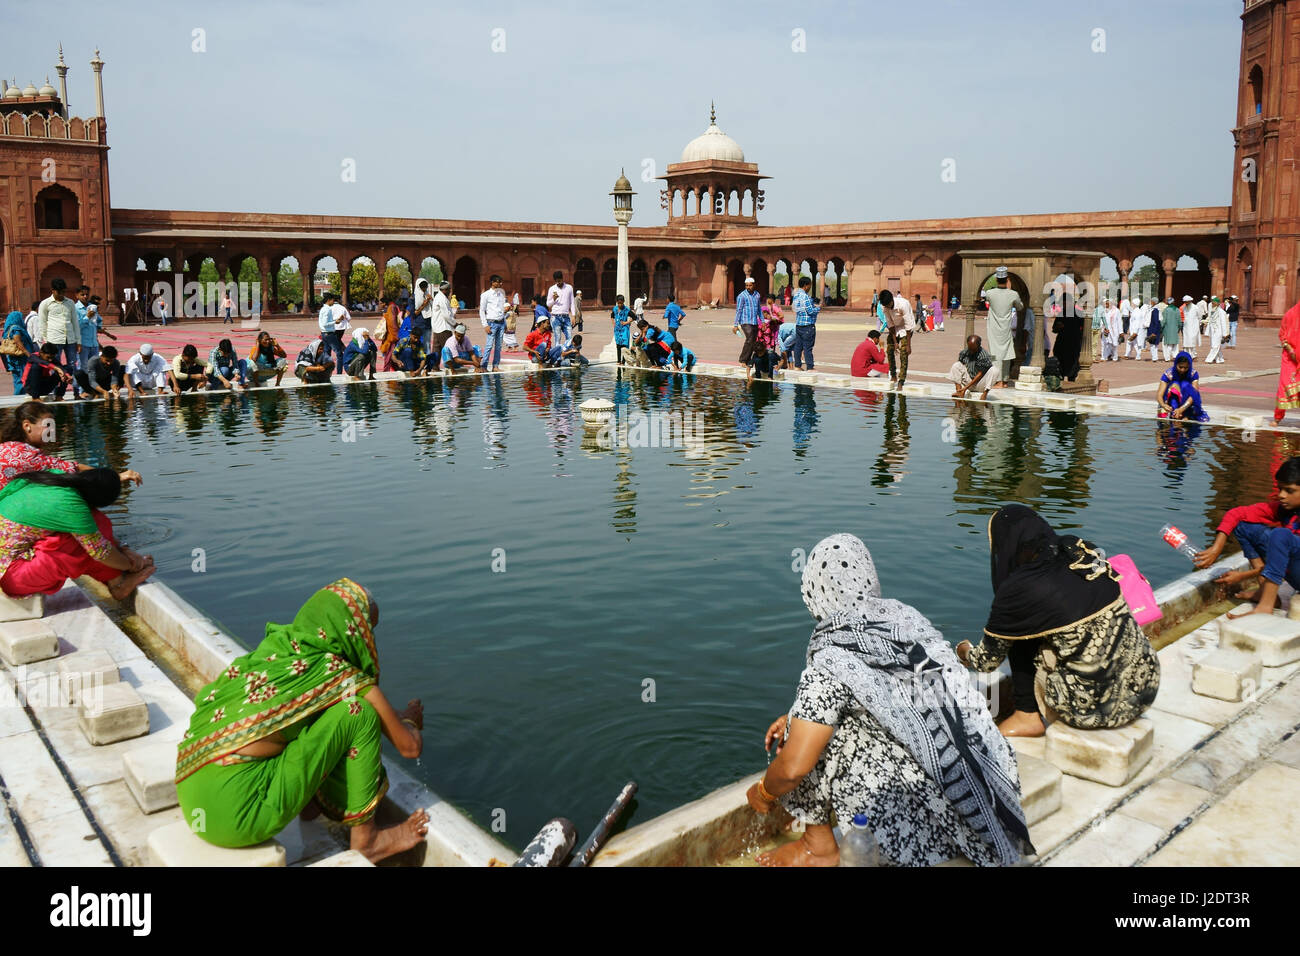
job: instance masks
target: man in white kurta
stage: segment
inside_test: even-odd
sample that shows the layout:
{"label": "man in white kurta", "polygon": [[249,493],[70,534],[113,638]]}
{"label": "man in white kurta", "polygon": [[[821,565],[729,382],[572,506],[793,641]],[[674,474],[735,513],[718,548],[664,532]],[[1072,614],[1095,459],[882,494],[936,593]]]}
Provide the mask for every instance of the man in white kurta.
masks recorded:
{"label": "man in white kurta", "polygon": [[1183,342],[1183,348],[1196,358],[1201,338],[1199,314],[1194,301],[1190,295],[1184,295],[1182,302],[1183,326],[1182,330]]}
{"label": "man in white kurta", "polygon": [[1129,357],[1131,349],[1134,358],[1140,360],[1143,349],[1146,343],[1147,329],[1150,307],[1143,305],[1141,298],[1137,297],[1133,301],[1129,317],[1128,334],[1125,344],[1124,357]]}
{"label": "man in white kurta", "polygon": [[1223,346],[1229,335],[1230,331],[1228,317],[1217,296],[1212,299],[1213,310],[1209,313],[1207,330],[1210,340],[1210,349],[1205,361],[1209,363],[1222,363],[1226,361],[1222,356]]}
{"label": "man in white kurta", "polygon": [[1010,380],[1011,370],[1016,358],[1014,342],[1013,315],[1017,309],[1023,310],[1025,305],[1016,291],[1010,288],[1010,281],[1007,268],[1001,265],[995,272],[997,286],[983,294],[989,303],[987,318],[988,349],[994,361],[993,372],[994,387],[1006,387]]}
{"label": "man in white kurta", "polygon": [[1106,324],[1103,330],[1103,339],[1102,360],[1119,361],[1119,344],[1125,333],[1123,321],[1119,307],[1107,301]]}

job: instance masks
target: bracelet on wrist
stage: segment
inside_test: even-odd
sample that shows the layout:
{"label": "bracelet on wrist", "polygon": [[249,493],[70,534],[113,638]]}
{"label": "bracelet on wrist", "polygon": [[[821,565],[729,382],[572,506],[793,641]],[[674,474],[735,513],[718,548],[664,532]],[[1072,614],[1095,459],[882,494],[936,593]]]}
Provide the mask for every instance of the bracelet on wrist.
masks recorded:
{"label": "bracelet on wrist", "polygon": [[773,803],[777,802],[777,798],[768,791],[764,784],[763,777],[756,784],[758,793],[761,799],[768,803]]}
{"label": "bracelet on wrist", "polygon": [[421,729],[411,718],[407,718],[403,717],[405,718],[401,718],[401,722],[408,725],[413,729],[420,733]]}

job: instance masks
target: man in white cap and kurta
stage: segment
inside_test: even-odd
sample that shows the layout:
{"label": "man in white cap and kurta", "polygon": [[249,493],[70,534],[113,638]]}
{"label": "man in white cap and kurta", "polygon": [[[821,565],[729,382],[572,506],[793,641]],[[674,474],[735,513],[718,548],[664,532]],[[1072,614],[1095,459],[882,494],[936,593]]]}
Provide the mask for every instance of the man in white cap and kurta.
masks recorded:
{"label": "man in white cap and kurta", "polygon": [[1197,358],[1197,350],[1200,344],[1201,334],[1200,316],[1193,299],[1189,294],[1182,297],[1183,347],[1193,358]]}
{"label": "man in white cap and kurta", "polygon": [[1206,359],[1206,363],[1224,363],[1225,359],[1222,356],[1223,345],[1230,335],[1230,330],[1227,312],[1222,307],[1219,299],[1216,295],[1212,300],[1212,310],[1209,314],[1207,328],[1211,347]]}
{"label": "man in white cap and kurta", "polygon": [[988,350],[995,362],[992,371],[993,387],[1007,387],[1011,376],[1012,367],[1016,357],[1014,342],[1013,317],[1017,309],[1023,310],[1025,305],[1016,291],[1011,288],[1008,270],[1005,266],[999,266],[995,271],[996,287],[983,293],[989,304],[987,315]]}
{"label": "man in white cap and kurta", "polygon": [[1133,358],[1140,360],[1146,342],[1149,320],[1150,306],[1144,305],[1140,296],[1133,298],[1129,319],[1128,334],[1125,345],[1124,354],[1125,359],[1130,356],[1130,350],[1134,353]]}
{"label": "man in white cap and kurta", "polygon": [[137,391],[142,396],[147,394],[147,389],[154,388],[157,394],[163,394],[171,389],[170,369],[168,363],[161,356],[155,355],[152,344],[144,343],[139,346],[139,351],[128,359],[125,370],[125,376],[129,391]]}

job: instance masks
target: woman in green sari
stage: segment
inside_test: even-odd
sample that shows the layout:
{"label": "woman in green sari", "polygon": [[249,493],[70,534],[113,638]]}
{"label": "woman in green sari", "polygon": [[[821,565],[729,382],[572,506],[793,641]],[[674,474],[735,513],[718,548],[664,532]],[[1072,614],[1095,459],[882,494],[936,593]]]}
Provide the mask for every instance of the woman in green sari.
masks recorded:
{"label": "woman in green sari", "polygon": [[373,818],[388,785],[381,758],[381,734],[389,739],[403,757],[418,758],[422,749],[423,705],[414,700],[399,714],[378,688],[379,666],[373,631],[378,619],[378,606],[365,589],[346,577],[313,594],[289,625],[268,623],[265,638],[255,650],[233,661],[223,674],[197,694],[195,714],[179,747],[176,779],[179,802],[192,829],[211,844],[229,847],[249,846],[275,836],[300,813],[308,820],[320,812],[351,827],[351,846],[374,862],[415,846],[427,834],[427,813],[420,808],[401,824],[380,828]]}

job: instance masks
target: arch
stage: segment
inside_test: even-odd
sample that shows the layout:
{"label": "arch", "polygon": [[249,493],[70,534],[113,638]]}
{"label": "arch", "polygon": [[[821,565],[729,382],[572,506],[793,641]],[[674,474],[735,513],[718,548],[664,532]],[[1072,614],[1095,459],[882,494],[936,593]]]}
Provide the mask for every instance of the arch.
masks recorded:
{"label": "arch", "polygon": [[61,184],[51,184],[40,190],[36,195],[33,202],[33,212],[36,230],[79,230],[79,200],[74,192]]}
{"label": "arch", "polygon": [[1174,272],[1171,293],[1179,303],[1184,295],[1190,295],[1194,299],[1198,299],[1203,295],[1209,296],[1212,292],[1210,286],[1211,282],[1207,258],[1196,251],[1186,251],[1178,256]]}
{"label": "arch", "polygon": [[84,281],[81,271],[63,259],[59,259],[47,265],[42,269],[39,279],[39,292],[42,298],[49,293],[51,281],[56,278],[62,278],[66,284],[66,294],[71,295]]}
{"label": "arch", "polygon": [[1257,64],[1250,69],[1247,80],[1250,95],[1247,101],[1248,108],[1250,112],[1246,118],[1246,122],[1261,116],[1264,91],[1264,78],[1261,66]]}
{"label": "arch", "polygon": [[405,256],[395,255],[389,257],[384,265],[383,280],[381,284],[381,295],[397,299],[413,288],[414,278],[412,264]]}
{"label": "arch", "polygon": [[[1027,283],[1018,273],[1009,271],[1008,275],[1010,280],[1011,288],[1019,294],[1023,302],[1028,303],[1032,302]],[[991,271],[981,283],[980,287],[981,291],[986,291],[996,286],[996,274]],[[1062,274],[1057,277],[1057,281],[1069,291],[1072,291],[1074,284],[1074,278],[1066,274]]]}
{"label": "arch", "polygon": [[645,262],[640,258],[636,258],[629,264],[629,295],[633,301],[640,297],[649,298],[649,273]]}
{"label": "arch", "polygon": [[295,312],[300,308],[303,298],[303,286],[301,265],[297,257],[291,254],[280,254],[271,260],[271,311]]}
{"label": "arch", "polygon": [[765,298],[769,292],[770,286],[770,278],[766,261],[761,258],[756,258],[751,263],[751,269],[750,274],[755,280],[755,291]]}
{"label": "arch", "polygon": [[479,266],[476,260],[470,255],[462,255],[455,263],[451,279],[452,291],[458,298],[467,301],[476,296],[475,290],[479,287]]}
{"label": "arch", "polygon": [[582,293],[584,300],[588,302],[596,302],[599,294],[599,286],[598,277],[594,260],[588,257],[584,257],[579,259],[575,266],[573,276],[573,284],[576,290]]}
{"label": "arch", "polygon": [[673,269],[671,263],[665,259],[661,259],[654,265],[651,296],[655,301],[664,302],[675,293],[673,282]]}
{"label": "arch", "polygon": [[737,296],[744,288],[744,280],[745,276],[743,263],[738,259],[733,259],[728,263],[727,270],[728,281],[727,286],[727,297],[725,301],[735,302]]}
{"label": "arch", "polygon": [[444,261],[438,257],[431,255],[427,255],[422,258],[418,271],[418,277],[422,277],[435,286],[446,278],[446,272]]}
{"label": "arch", "polygon": [[1121,279],[1118,260],[1114,256],[1106,254],[1099,261],[1099,275],[1100,285],[1097,298],[1099,302],[1105,299],[1109,299],[1113,302],[1117,302],[1122,298]]}
{"label": "arch", "polygon": [[606,259],[602,267],[600,279],[600,301],[603,306],[614,306],[617,286],[617,260],[611,257]]}
{"label": "arch", "polygon": [[791,285],[790,262],[790,257],[783,255],[776,260],[773,266],[771,292],[780,299],[784,296],[784,290]]}
{"label": "arch", "polygon": [[1153,253],[1143,252],[1133,258],[1132,265],[1128,275],[1130,297],[1140,296],[1144,302],[1152,302],[1163,297],[1164,286],[1161,259]]}
{"label": "arch", "polygon": [[1253,282],[1253,254],[1248,246],[1243,245],[1239,251],[1235,261],[1235,277],[1237,285],[1241,289],[1240,298],[1241,307],[1248,312],[1251,308],[1251,297]]}

